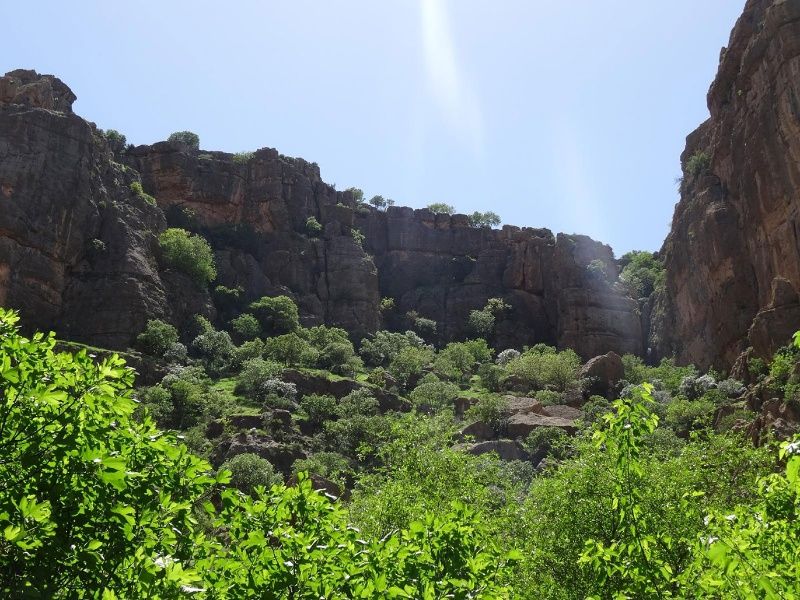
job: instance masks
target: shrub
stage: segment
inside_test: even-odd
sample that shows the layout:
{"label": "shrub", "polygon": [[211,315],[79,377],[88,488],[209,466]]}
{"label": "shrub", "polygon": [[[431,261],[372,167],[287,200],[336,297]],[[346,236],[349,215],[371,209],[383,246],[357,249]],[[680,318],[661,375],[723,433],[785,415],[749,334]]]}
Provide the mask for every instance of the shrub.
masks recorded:
{"label": "shrub", "polygon": [[406,313],[406,317],[412,329],[423,337],[429,339],[435,335],[437,330],[437,324],[434,320],[426,318],[420,316],[416,311],[413,310]]}
{"label": "shrub", "polygon": [[470,224],[475,227],[495,227],[501,224],[501,218],[494,212],[490,211],[482,213],[483,212],[474,211],[469,217]]}
{"label": "shrub", "polygon": [[104,131],[104,136],[110,147],[113,153],[117,153],[122,152],[125,148],[127,141],[126,136],[114,129],[109,129]]}
{"label": "shrub", "polygon": [[231,360],[235,346],[234,345],[229,334],[223,331],[211,331],[198,336],[192,343],[192,348],[194,352],[203,358],[205,366],[210,374],[217,375],[221,374],[230,368]]}
{"label": "shrub", "polygon": [[380,308],[381,312],[389,312],[395,310],[395,302],[394,298],[389,297],[385,297],[380,299]]}
{"label": "shrub", "polygon": [[146,353],[152,356],[161,357],[169,350],[174,343],[178,342],[178,333],[175,327],[170,324],[158,319],[148,320],[144,331],[137,336],[137,345]]}
{"label": "shrub", "polygon": [[349,188],[344,191],[352,195],[353,199],[356,203],[360,203],[364,201],[364,194],[362,190],[358,188],[354,187]]}
{"label": "shrub", "polygon": [[337,410],[337,402],[335,398],[329,395],[307,394],[300,401],[300,408],[308,423],[316,427],[320,427],[327,421],[335,419],[338,415]]}
{"label": "shrub", "polygon": [[347,482],[353,478],[354,473],[347,458],[335,452],[330,452],[325,451],[315,453],[306,459],[297,459],[292,466],[292,471],[295,475],[304,472],[322,477],[337,484],[340,489],[340,493],[344,490]]}
{"label": "shrub", "polygon": [[553,405],[560,404],[562,399],[562,394],[558,392],[550,390],[541,390],[536,393],[535,398],[544,406],[549,406]]}
{"label": "shrub", "polygon": [[569,349],[558,353],[548,351],[540,352],[534,348],[526,352],[509,362],[507,366],[508,373],[526,384],[533,389],[542,389],[550,385],[559,391],[565,391],[577,382],[577,373],[581,363],[579,358],[575,352]]}
{"label": "shrub", "polygon": [[226,312],[237,311],[241,308],[244,290],[242,287],[231,288],[221,285],[219,285],[214,288],[214,300],[217,307]]}
{"label": "shrub", "polygon": [[609,268],[606,262],[600,259],[595,259],[590,261],[586,268],[586,271],[590,279],[608,285],[610,277]]}
{"label": "shrub", "polygon": [[255,390],[256,398],[267,403],[267,405],[276,408],[289,408],[295,401],[297,394],[296,384],[282,381],[276,378],[272,378],[261,382],[257,386]]}
{"label": "shrub", "polygon": [[305,225],[306,233],[311,237],[318,237],[321,232],[322,232],[323,228],[321,224],[313,215],[307,218]]}
{"label": "shrub", "polygon": [[427,206],[427,209],[435,214],[442,214],[451,215],[455,213],[455,208],[451,205],[444,203],[432,203]]}
{"label": "shrub", "polygon": [[352,377],[361,368],[362,364],[356,355],[352,344],[349,340],[330,343],[323,347],[318,356],[316,364],[320,367],[340,375]]}
{"label": "shrub", "polygon": [[237,376],[235,389],[235,393],[245,395],[254,393],[266,381],[276,378],[282,371],[282,367],[278,363],[260,358],[252,358],[243,362],[243,367],[241,373]]}
{"label": "shrub", "polygon": [[383,196],[379,195],[375,195],[369,200],[369,204],[370,204],[379,210],[381,209],[385,209],[387,205],[387,201]]}
{"label": "shrub", "polygon": [[621,260],[625,265],[620,273],[619,279],[630,296],[635,299],[649,297],[657,287],[663,284],[665,273],[663,262],[658,259],[654,253],[643,251],[631,251],[622,256]]}
{"label": "shrub", "polygon": [[246,313],[237,317],[231,321],[231,328],[240,340],[247,341],[258,338],[261,334],[261,327],[259,322],[253,314]]}
{"label": "shrub", "polygon": [[504,370],[500,367],[496,365],[488,363],[483,363],[478,369],[478,375],[480,378],[482,386],[488,390],[495,392],[501,391],[501,387],[505,376]]}
{"label": "shrub", "polygon": [[686,171],[694,176],[699,175],[707,170],[710,165],[710,156],[704,151],[697,151],[689,158],[686,164]]}
{"label": "shrub", "polygon": [[700,376],[687,376],[682,379],[678,389],[678,393],[690,400],[696,400],[711,390],[716,389],[717,385],[716,381],[713,376],[707,374]]}
{"label": "shrub", "polygon": [[679,397],[667,405],[665,419],[666,424],[675,429],[677,433],[685,435],[692,429],[709,425],[715,409],[715,406],[713,402],[704,398],[692,401]]}
{"label": "shrub", "polygon": [[206,285],[216,277],[216,270],[213,253],[209,244],[201,235],[191,234],[185,230],[176,228],[169,228],[159,236],[159,242],[164,262],[167,267],[175,269],[185,273],[200,285]]}
{"label": "shrub", "polygon": [[420,375],[423,369],[430,364],[434,357],[433,351],[427,347],[409,347],[401,349],[390,363],[388,369],[389,373],[396,379],[401,386],[405,386],[411,378]]}
{"label": "shrub", "polygon": [[148,204],[155,207],[157,203],[155,198],[149,194],[146,193],[143,188],[141,183],[138,180],[130,184],[130,190],[140,199]]}
{"label": "shrub", "polygon": [[433,363],[434,371],[442,377],[457,381],[467,378],[472,374],[476,365],[491,359],[491,352],[484,339],[450,343],[437,354]]}
{"label": "shrub", "polygon": [[533,457],[535,462],[549,456],[556,460],[561,460],[567,455],[570,437],[562,428],[556,427],[539,427],[531,432],[525,440],[523,445]]}
{"label": "shrub", "polygon": [[515,349],[506,349],[499,353],[496,360],[497,365],[502,366],[506,366],[514,359],[520,356],[521,353]]}
{"label": "shrub", "polygon": [[198,134],[188,131],[179,131],[171,134],[167,139],[168,142],[182,144],[187,146],[193,150],[199,150],[199,145],[200,143]]}
{"label": "shrub", "polygon": [[272,464],[267,460],[253,453],[242,453],[228,460],[220,466],[220,471],[230,471],[230,485],[250,495],[256,487],[262,486],[266,488],[282,483],[282,477],[276,473]]}
{"label": "shrub", "polygon": [[254,152],[250,151],[244,152],[238,152],[233,155],[233,162],[237,164],[247,164],[254,156]]}
{"label": "shrub", "polygon": [[364,234],[358,229],[352,227],[351,234],[354,241],[359,247],[363,249],[363,244],[366,239]]}
{"label": "shrub", "polygon": [[278,335],[296,331],[299,327],[299,312],[294,300],[284,295],[273,297],[263,297],[249,305],[250,310],[259,321],[264,332],[270,335]]}
{"label": "shrub", "polygon": [[500,396],[495,395],[482,398],[465,413],[465,417],[469,420],[476,421],[480,421],[492,427],[496,434],[500,434],[504,431],[509,414],[509,405],[507,400]]}
{"label": "shrub", "polygon": [[313,347],[296,333],[291,333],[265,339],[264,356],[287,366],[297,366],[305,364],[313,364],[316,360],[316,353]]}
{"label": "shrub", "polygon": [[493,331],[495,323],[495,315],[488,311],[482,310],[473,310],[469,312],[468,323],[468,327],[470,331],[479,336],[490,336]]}
{"label": "shrub", "polygon": [[257,338],[256,339],[248,341],[235,348],[231,356],[231,367],[236,370],[241,369],[245,362],[250,359],[259,358],[264,354],[265,344],[261,339]]}
{"label": "shrub", "polygon": [[370,338],[365,338],[361,341],[360,354],[369,365],[376,366],[387,366],[397,355],[402,350],[406,348],[420,348],[424,346],[424,340],[411,330],[404,333],[398,333],[382,330],[377,332]]}
{"label": "shrub", "polygon": [[169,348],[163,353],[163,358],[166,362],[174,364],[184,364],[188,359],[188,351],[186,346],[179,342],[175,342],[169,346]]}
{"label": "shrub", "polygon": [[423,380],[411,393],[409,397],[416,408],[421,409],[429,409],[438,412],[448,409],[452,410],[453,402],[460,392],[458,386],[447,382],[441,381],[431,374]]}

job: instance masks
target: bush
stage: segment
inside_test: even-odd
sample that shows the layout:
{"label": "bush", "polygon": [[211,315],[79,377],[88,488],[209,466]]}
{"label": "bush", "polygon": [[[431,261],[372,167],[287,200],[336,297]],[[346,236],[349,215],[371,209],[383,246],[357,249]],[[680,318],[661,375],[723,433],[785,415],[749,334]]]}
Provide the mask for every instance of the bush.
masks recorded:
{"label": "bush", "polygon": [[209,244],[201,235],[191,234],[183,229],[171,228],[163,232],[158,239],[162,253],[163,260],[166,266],[185,273],[200,285],[206,285],[216,277],[216,270],[213,253]]}
{"label": "bush", "polygon": [[631,251],[622,256],[621,261],[625,264],[620,274],[619,279],[630,296],[635,299],[649,297],[657,287],[663,284],[665,273],[663,262],[656,258],[656,254],[645,251]]}
{"label": "bush", "polygon": [[577,374],[581,364],[580,359],[574,351],[568,350],[557,352],[547,350],[541,351],[533,348],[508,363],[507,368],[509,375],[517,378],[533,389],[542,389],[549,385],[560,391],[565,391],[571,386],[577,383]]}
{"label": "bush", "polygon": [[171,134],[167,139],[168,142],[182,144],[187,146],[193,150],[199,150],[200,141],[198,135],[190,131],[179,131]]}
{"label": "bush", "polygon": [[256,398],[272,408],[293,408],[297,393],[296,385],[292,383],[282,381],[276,378],[272,378],[259,383],[255,390]]}
{"label": "bush", "polygon": [[389,372],[401,386],[405,386],[411,378],[419,376],[424,368],[430,364],[434,357],[433,351],[427,347],[408,347],[400,350],[390,363],[388,369]]}
{"label": "bush", "polygon": [[380,309],[382,313],[390,312],[395,309],[395,302],[394,298],[389,297],[385,297],[380,299]]}
{"label": "bush", "polygon": [[307,394],[300,401],[300,408],[308,423],[315,427],[321,427],[326,422],[334,419],[338,416],[337,409],[337,402],[335,398],[329,395]]}
{"label": "bush", "polygon": [[504,432],[509,414],[509,405],[507,400],[500,396],[495,395],[482,398],[476,404],[469,408],[465,414],[466,420],[476,421],[480,421],[490,426],[499,435]]}
{"label": "bush", "polygon": [[263,297],[249,305],[250,310],[260,322],[263,331],[268,335],[278,335],[293,332],[299,329],[299,312],[296,304],[291,298],[282,295],[274,297]]}
{"label": "bush", "polygon": [[473,310],[469,312],[468,323],[468,327],[470,331],[479,336],[485,337],[491,335],[494,329],[495,321],[495,315],[489,311],[483,310]]}
{"label": "bush", "polygon": [[710,165],[710,157],[705,151],[697,151],[689,158],[686,164],[686,171],[694,176],[699,175],[708,169]]}
{"label": "bush", "polygon": [[311,237],[318,237],[321,232],[322,232],[323,228],[321,224],[314,216],[310,216],[306,221],[305,226],[307,234]]}
{"label": "bush", "polygon": [[426,206],[427,209],[435,214],[442,214],[451,215],[455,213],[455,208],[451,205],[444,203],[433,203]]}
{"label": "bush", "polygon": [[243,298],[244,290],[242,287],[231,288],[221,285],[214,287],[214,299],[215,303],[220,310],[227,312],[238,311],[241,307]]}
{"label": "bush", "polygon": [[324,451],[315,453],[306,459],[297,459],[292,466],[292,472],[296,475],[304,472],[322,477],[337,484],[340,489],[340,493],[343,492],[348,481],[352,480],[354,473],[347,458],[337,453]]}
{"label": "bush", "polygon": [[261,358],[265,350],[265,343],[260,339],[256,338],[256,339],[245,342],[234,349],[231,358],[231,368],[235,370],[241,369],[245,362],[248,360],[256,358]]}
{"label": "bush", "polygon": [[560,404],[562,400],[562,394],[558,392],[550,390],[541,390],[536,393],[535,398],[544,406],[548,406]]}
{"label": "bush", "polygon": [[234,154],[232,158],[234,163],[239,164],[247,164],[254,156],[254,152],[250,151],[240,152]]}
{"label": "bush", "polygon": [[495,227],[501,224],[501,218],[496,213],[489,211],[484,213],[476,211],[469,215],[470,224],[475,227]]}
{"label": "bush", "polygon": [[716,381],[713,376],[707,374],[700,376],[687,376],[682,379],[678,389],[678,393],[690,400],[696,400],[711,390],[716,389],[717,385]]}
{"label": "bush", "polygon": [[203,359],[206,368],[209,373],[218,376],[230,368],[232,356],[235,348],[230,336],[227,332],[221,331],[212,331],[199,335],[192,343],[192,350]]}
{"label": "bush", "polygon": [[283,482],[282,476],[276,473],[272,464],[267,460],[253,453],[242,453],[228,460],[220,466],[220,471],[230,471],[230,485],[247,494],[251,494],[255,488],[261,486],[268,488]]}
{"label": "bush", "polygon": [[398,333],[382,330],[377,332],[370,338],[364,338],[361,342],[360,353],[366,363],[372,366],[387,366],[397,355],[402,350],[406,348],[422,348],[425,344],[424,340],[412,331],[407,331],[404,333]]}
{"label": "bush", "polygon": [[273,361],[268,361],[261,358],[252,358],[243,362],[243,367],[241,373],[237,376],[235,389],[235,393],[243,395],[253,394],[256,390],[260,388],[264,382],[276,378],[283,370],[280,364]]}
{"label": "bush", "polygon": [[137,344],[147,354],[160,358],[178,341],[178,333],[176,328],[170,324],[158,319],[148,320],[144,331],[137,338]]}
{"label": "bush", "polygon": [[430,339],[436,334],[437,328],[437,324],[434,320],[422,317],[415,311],[412,310],[406,313],[406,317],[412,329],[423,337],[423,338]]}
{"label": "bush", "polygon": [[317,365],[322,368],[343,376],[353,377],[362,365],[360,359],[355,355],[355,351],[352,343],[348,341],[344,341],[334,342],[327,345],[320,351],[317,360]]}
{"label": "bush", "polygon": [[358,246],[358,247],[363,249],[363,244],[366,238],[364,234],[358,229],[352,227],[351,231],[351,235],[354,241]]}
{"label": "bush", "polygon": [[586,270],[590,279],[605,284],[609,284],[610,276],[609,268],[606,262],[600,259],[594,259],[587,265]]}
{"label": "bush", "polygon": [[237,338],[243,341],[248,341],[260,337],[261,333],[261,327],[259,321],[252,314],[246,313],[237,317],[230,322],[232,330],[237,336]]}
{"label": "bush", "polygon": [[104,132],[104,136],[110,147],[113,153],[117,153],[122,152],[125,148],[127,141],[126,136],[114,129],[109,129]]}
{"label": "bush", "polygon": [[500,367],[496,365],[488,363],[483,363],[478,369],[478,375],[480,378],[482,386],[488,390],[493,392],[497,392],[501,391],[502,384],[504,380],[505,374],[504,370]]}
{"label": "bush", "polygon": [[151,195],[146,193],[143,188],[141,183],[138,180],[130,184],[130,189],[139,199],[152,206],[156,206],[157,204],[156,199]]}
{"label": "bush", "polygon": [[521,353],[515,349],[506,349],[499,353],[496,360],[496,364],[500,366],[506,366],[514,359],[520,356]]}
{"label": "bush", "polygon": [[453,406],[453,401],[458,397],[460,390],[456,385],[442,381],[432,375],[428,375],[411,393],[409,398],[417,409],[428,409],[437,412],[445,410],[452,410]]}
{"label": "bush", "polygon": [[188,351],[185,345],[179,342],[172,343],[166,352],[163,355],[163,359],[168,363],[181,365],[186,363],[188,359]]}
{"label": "bush", "polygon": [[665,419],[666,424],[675,429],[677,433],[685,435],[693,429],[709,425],[715,409],[715,406],[713,402],[704,398],[692,401],[679,397],[667,405]]}
{"label": "bush", "polygon": [[570,437],[562,428],[556,427],[539,427],[531,432],[525,440],[523,444],[533,458],[535,463],[546,457],[551,457],[556,460],[562,460],[568,453],[568,448]]}
{"label": "bush", "polygon": [[315,363],[317,354],[318,354],[310,344],[296,333],[290,333],[279,336],[265,339],[264,356],[287,366],[301,366]]}

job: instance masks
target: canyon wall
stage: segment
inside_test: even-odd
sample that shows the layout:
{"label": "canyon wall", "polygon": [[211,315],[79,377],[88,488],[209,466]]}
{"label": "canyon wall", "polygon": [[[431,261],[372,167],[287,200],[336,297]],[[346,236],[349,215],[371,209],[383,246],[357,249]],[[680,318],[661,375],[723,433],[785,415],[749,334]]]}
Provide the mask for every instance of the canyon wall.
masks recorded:
{"label": "canyon wall", "polygon": [[[218,272],[217,285],[244,288],[246,299],[286,293],[297,301],[305,325],[323,323],[344,327],[356,339],[383,326],[406,327],[405,313],[413,310],[436,321],[439,342],[466,337],[469,311],[483,307],[489,297],[502,297],[511,306],[498,321],[494,341],[499,348],[544,342],[573,348],[586,358],[608,351],[642,353],[644,340],[638,304],[586,269],[592,261],[604,261],[613,282],[617,269],[611,248],[581,235],[554,235],[548,230],[506,226],[499,230],[472,226],[464,215],[447,216],[397,206],[381,212],[322,182],[318,166],[265,148],[247,156],[195,150],[177,142],[125,148],[111,145],[97,128],[71,112],[75,96],[59,79],[19,69],[0,79],[0,304],[19,308],[29,326],[55,330],[62,336],[106,347],[123,348],[131,343],[148,318],[165,318],[179,326],[195,313],[218,318],[211,293],[160,264],[157,236],[170,224],[201,232],[213,245]],[[154,206],[130,188],[137,180],[156,201]],[[395,298],[395,310],[380,314],[380,298]],[[322,232],[312,235],[305,224],[310,216],[322,224]]]}
{"label": "canyon wall", "polygon": [[670,233],[663,248],[666,270],[666,290],[654,300],[651,342],[661,356],[675,355],[680,362],[728,369],[749,345],[759,357],[767,357],[800,327],[800,306],[796,290],[800,288],[800,0],[749,0],[731,35],[729,46],[722,51],[718,74],[707,95],[710,118],[688,137],[682,159],[684,178]]}

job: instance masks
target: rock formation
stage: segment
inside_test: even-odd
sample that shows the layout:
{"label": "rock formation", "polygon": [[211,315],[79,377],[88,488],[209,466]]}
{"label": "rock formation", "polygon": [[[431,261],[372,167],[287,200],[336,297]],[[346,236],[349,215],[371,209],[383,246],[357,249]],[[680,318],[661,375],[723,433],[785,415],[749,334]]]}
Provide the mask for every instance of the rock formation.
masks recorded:
{"label": "rock formation", "polygon": [[[637,304],[586,270],[591,261],[603,261],[613,276],[617,269],[611,249],[582,235],[553,235],[549,230],[509,227],[500,230],[472,227],[465,215],[444,216],[397,206],[383,212],[355,202],[350,192],[338,192],[321,180],[318,165],[283,156],[268,148],[243,156],[195,150],[183,144],[166,142],[127,148],[109,142],[98,128],[72,113],[73,92],[54,76],[19,70],[0,78],[0,303],[21,309],[28,326],[55,330],[64,337],[111,348],[128,347],[148,318],[165,318],[179,326],[196,312],[214,319],[216,312],[210,292],[160,265],[157,235],[168,226],[179,226],[202,233],[214,248],[219,285],[242,288],[248,301],[264,295],[289,294],[298,302],[305,325],[324,323],[344,327],[356,339],[381,327],[380,297],[394,297],[397,308],[382,323],[405,327],[404,314],[412,310],[437,322],[440,342],[465,337],[469,311],[482,308],[489,297],[502,297],[512,307],[497,320],[494,341],[500,347],[546,342],[573,348],[586,358],[609,351],[641,353],[644,338]],[[130,188],[135,181],[157,200],[154,206]],[[319,234],[307,229],[309,216],[323,225]],[[362,245],[354,228],[366,235]]]}
{"label": "rock formation", "polygon": [[[711,117],[689,136],[681,159],[684,169],[681,195],[663,251],[667,271],[665,292],[655,301],[651,342],[661,356],[676,355],[680,362],[727,369],[750,344],[766,355],[785,342],[800,325],[795,291],[800,289],[800,78],[800,3],[796,0],[749,0],[731,35],[729,46],[722,51],[719,72],[707,95]],[[763,325],[769,321],[770,341],[764,342]],[[774,300],[773,287],[779,286],[779,301]],[[781,302],[780,297],[795,299],[791,302]]]}

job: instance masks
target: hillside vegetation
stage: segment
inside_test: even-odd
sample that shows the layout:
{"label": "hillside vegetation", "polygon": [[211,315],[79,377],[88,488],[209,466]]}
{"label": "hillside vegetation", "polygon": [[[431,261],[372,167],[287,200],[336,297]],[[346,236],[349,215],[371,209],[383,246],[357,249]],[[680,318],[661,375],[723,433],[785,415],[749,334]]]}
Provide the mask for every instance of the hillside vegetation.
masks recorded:
{"label": "hillside vegetation", "polygon": [[[800,441],[755,446],[744,435],[753,416],[744,409],[742,383],[665,362],[653,368],[630,356],[623,359],[624,376],[601,395],[590,393],[602,387],[572,352],[540,346],[495,353],[480,337],[434,349],[418,333],[380,331],[355,348],[342,329],[300,326],[296,309],[288,297],[259,299],[231,321],[230,331],[218,331],[199,318],[183,333],[164,323],[151,321],[138,342],[151,356],[140,368],[167,369],[157,384],[133,391],[134,374],[118,356],[98,357],[91,349],[59,354],[52,335],[21,336],[14,312],[0,311],[0,588],[7,597],[198,598],[792,598],[800,585]],[[753,365],[754,377],[789,403],[797,402],[797,348],[788,346],[770,365]]]}

